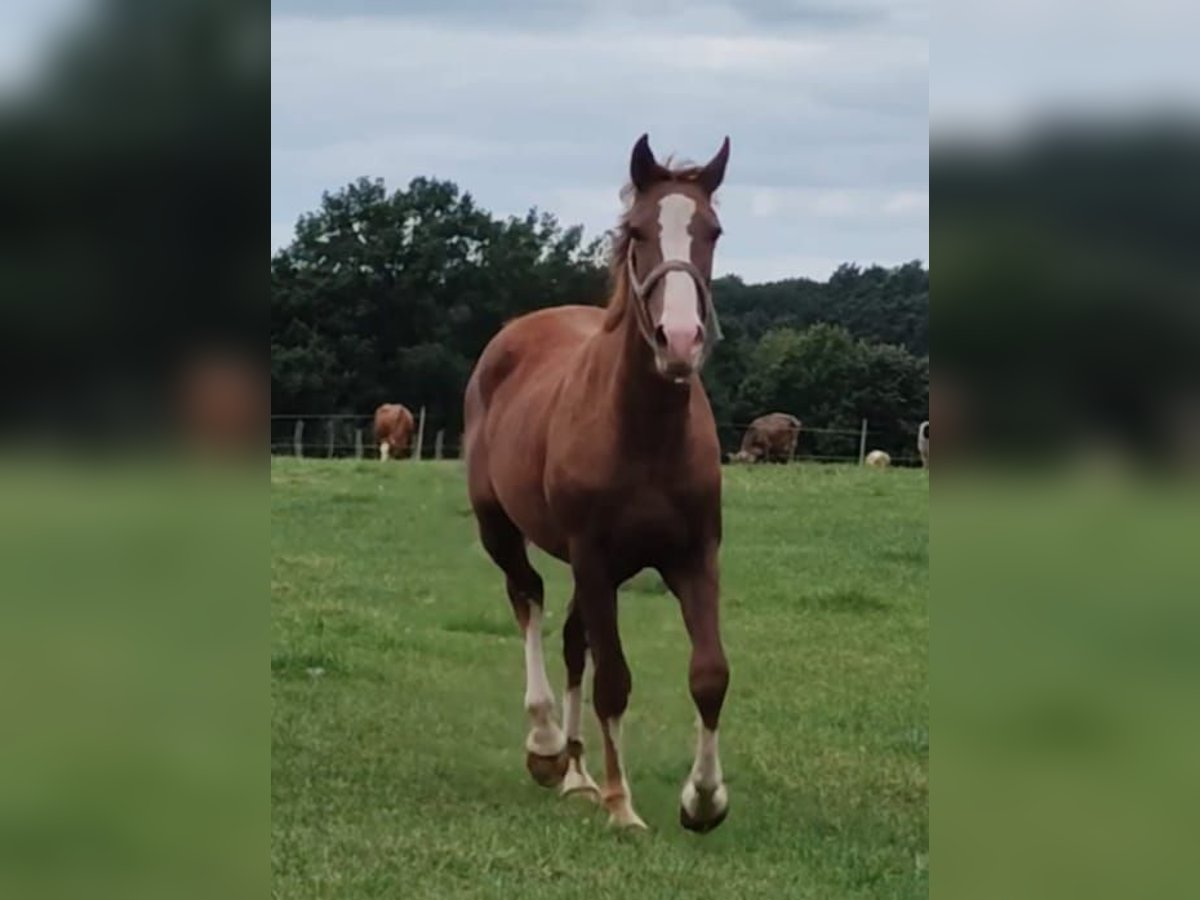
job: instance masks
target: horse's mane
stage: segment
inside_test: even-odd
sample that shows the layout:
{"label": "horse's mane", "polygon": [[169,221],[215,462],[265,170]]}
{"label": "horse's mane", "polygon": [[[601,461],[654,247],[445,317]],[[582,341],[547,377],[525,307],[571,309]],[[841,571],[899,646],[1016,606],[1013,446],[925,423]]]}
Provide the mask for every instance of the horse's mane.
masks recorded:
{"label": "horse's mane", "polygon": [[[636,198],[636,189],[632,182],[627,182],[620,191],[620,198],[625,209],[616,226],[610,233],[610,248],[609,263],[611,292],[605,304],[608,312],[605,318],[604,327],[606,331],[612,331],[622,322],[628,303],[628,272],[626,263],[631,239],[628,220]],[[669,180],[675,182],[695,182],[701,174],[703,167],[689,161],[675,161],[673,157],[668,157],[662,165],[669,174]]]}

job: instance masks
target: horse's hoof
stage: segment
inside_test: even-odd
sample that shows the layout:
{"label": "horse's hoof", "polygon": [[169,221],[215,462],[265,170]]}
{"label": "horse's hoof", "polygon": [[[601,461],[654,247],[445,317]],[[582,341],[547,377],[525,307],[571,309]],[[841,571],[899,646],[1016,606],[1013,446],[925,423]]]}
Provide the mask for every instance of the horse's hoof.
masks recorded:
{"label": "horse's hoof", "polygon": [[526,761],[526,767],[534,781],[542,787],[551,788],[556,787],[562,783],[567,772],[569,757],[565,749],[560,754],[547,756],[527,752]]}
{"label": "horse's hoof", "polygon": [[607,822],[609,828],[626,832],[640,832],[649,830],[645,822],[632,810],[611,813]]}
{"label": "horse's hoof", "polygon": [[695,833],[704,834],[713,830],[723,823],[728,814],[728,806],[724,807],[715,817],[707,819],[693,818],[681,804],[680,811],[680,824],[686,829]]}
{"label": "horse's hoof", "polygon": [[561,790],[561,796],[565,798],[578,798],[597,805],[602,805],[599,788],[585,787],[574,787]]}
{"label": "horse's hoof", "polygon": [[561,784],[560,792],[563,797],[579,797],[597,804],[601,804],[601,796],[600,789],[586,772],[570,769]]}
{"label": "horse's hoof", "polygon": [[727,817],[729,803],[728,794],[723,784],[713,789],[699,789],[690,780],[685,786],[681,796],[680,823],[687,830],[702,834],[711,831],[720,825]]}

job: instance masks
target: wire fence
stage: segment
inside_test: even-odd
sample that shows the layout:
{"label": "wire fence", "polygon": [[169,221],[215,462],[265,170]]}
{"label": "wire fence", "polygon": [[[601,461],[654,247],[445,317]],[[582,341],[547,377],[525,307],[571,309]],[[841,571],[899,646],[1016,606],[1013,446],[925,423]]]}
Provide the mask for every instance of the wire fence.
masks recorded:
{"label": "wire fence", "polygon": [[[379,459],[381,455],[373,434],[373,413],[359,414],[303,413],[305,414],[271,414],[271,455],[317,458]],[[791,462],[862,463],[866,454],[880,446],[889,453],[892,465],[921,466],[921,460],[916,450],[915,433],[907,443],[911,449],[907,451],[896,445],[909,437],[895,428],[872,430],[869,420],[863,419],[859,428],[811,427],[803,424]],[[408,447],[391,449],[389,458],[406,457],[419,460],[450,460],[462,458],[463,437],[460,427],[428,417],[423,407],[414,417],[416,422]],[[724,460],[740,448],[742,436],[751,422],[718,422]]]}

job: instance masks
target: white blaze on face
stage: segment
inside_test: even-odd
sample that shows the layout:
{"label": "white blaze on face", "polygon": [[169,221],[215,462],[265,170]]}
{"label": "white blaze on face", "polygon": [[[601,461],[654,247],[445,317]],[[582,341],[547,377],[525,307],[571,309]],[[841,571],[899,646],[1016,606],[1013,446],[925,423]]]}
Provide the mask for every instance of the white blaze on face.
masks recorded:
{"label": "white blaze on face", "polygon": [[[677,334],[684,340],[692,339],[701,323],[698,311],[697,288],[692,278],[686,272],[672,271],[664,276],[663,314],[660,323],[669,338]],[[696,201],[682,194],[668,194],[659,203],[660,245],[663,260],[678,260],[691,261],[691,237],[689,227],[696,210]]]}

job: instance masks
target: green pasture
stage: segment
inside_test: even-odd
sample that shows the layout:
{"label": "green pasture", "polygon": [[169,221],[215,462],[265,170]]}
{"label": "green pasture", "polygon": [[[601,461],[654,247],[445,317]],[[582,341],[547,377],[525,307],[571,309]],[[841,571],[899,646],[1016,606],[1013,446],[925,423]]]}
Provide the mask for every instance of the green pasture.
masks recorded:
{"label": "green pasture", "polygon": [[[927,472],[814,465],[726,467],[722,618],[732,678],[722,722],[721,751],[732,806],[725,825],[703,837],[678,827],[678,793],[692,760],[695,715],[686,684],[688,644],[674,599],[650,572],[636,578],[621,593],[621,628],[635,686],[622,734],[636,809],[651,827],[646,834],[613,833],[599,808],[537,787],[524,772],[523,648],[497,571],[478,544],[459,463],[280,460],[272,462],[272,894],[278,898],[494,898],[498,900],[692,898],[910,898],[928,894]],[[537,553],[533,562],[545,579],[550,678],[561,698],[560,630],[569,593],[569,571]],[[603,771],[596,729],[589,714],[585,734],[593,774]]]}

